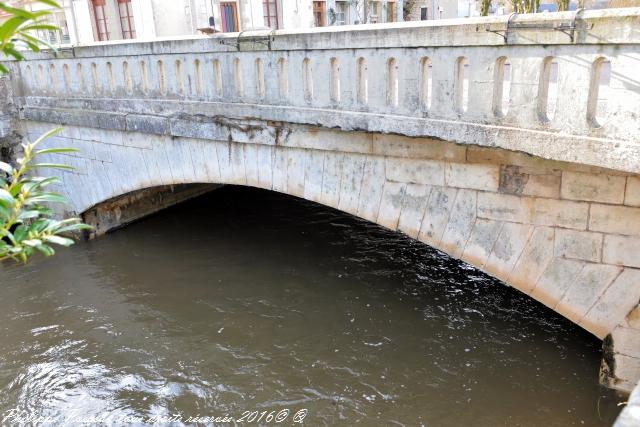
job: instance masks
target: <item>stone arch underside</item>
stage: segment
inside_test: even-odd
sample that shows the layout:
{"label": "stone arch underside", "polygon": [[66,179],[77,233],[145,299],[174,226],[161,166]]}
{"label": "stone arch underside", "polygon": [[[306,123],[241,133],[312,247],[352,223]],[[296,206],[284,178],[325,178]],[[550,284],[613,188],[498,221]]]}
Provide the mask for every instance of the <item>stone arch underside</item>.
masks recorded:
{"label": "stone arch underside", "polygon": [[[624,254],[640,239],[640,209],[634,206],[628,189],[635,185],[638,176],[587,166],[546,160],[504,150],[466,146],[429,139],[297,127],[286,130],[286,137],[267,143],[248,140],[237,142],[163,136],[89,128],[69,127],[46,144],[79,148],[81,152],[73,156],[52,155],[49,160],[73,165],[77,170],[64,174],[59,190],[68,197],[72,213],[79,214],[126,194],[149,188],[169,188],[183,184],[231,184],[251,186],[284,193],[332,207],[405,234],[471,264],[538,300],[613,346],[604,369],[610,385],[625,389],[640,377],[640,321],[637,308],[640,292],[640,261]],[[25,124],[29,136],[51,126],[30,121]]]}

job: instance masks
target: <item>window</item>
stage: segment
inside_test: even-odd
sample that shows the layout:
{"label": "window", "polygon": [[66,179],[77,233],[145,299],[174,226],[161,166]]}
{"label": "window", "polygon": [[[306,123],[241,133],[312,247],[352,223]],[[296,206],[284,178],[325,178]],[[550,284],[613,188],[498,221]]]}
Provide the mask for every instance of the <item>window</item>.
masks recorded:
{"label": "window", "polygon": [[118,0],[118,9],[123,39],[132,39],[136,37],[134,22],[133,16],[131,8],[131,0]]}
{"label": "window", "polygon": [[420,19],[423,20],[428,20],[428,7],[421,7],[420,12],[421,15]]}
{"label": "window", "polygon": [[377,23],[379,22],[380,10],[380,3],[377,1],[372,1],[370,2],[369,23]]}
{"label": "window", "polygon": [[350,4],[345,1],[336,1],[336,18],[335,25],[345,25],[349,24],[349,8]]}
{"label": "window", "polygon": [[263,0],[263,9],[264,19],[265,25],[273,29],[279,29],[278,15],[277,0]]}
{"label": "window", "polygon": [[94,22],[99,42],[100,41],[105,41],[110,39],[110,34],[108,28],[108,24],[105,11],[105,0],[92,0]]}
{"label": "window", "polygon": [[389,1],[388,3],[387,1],[387,15],[386,22],[395,22],[396,20],[396,6],[395,2],[393,2]]}
{"label": "window", "polygon": [[238,32],[237,7],[235,2],[221,2],[220,5],[221,9],[221,13],[222,23],[223,32]]}
{"label": "window", "polygon": [[55,30],[37,30],[38,37],[54,45],[59,44],[69,44],[70,40],[68,26],[64,12],[53,12],[51,15],[45,18],[47,24],[55,25],[59,28]]}
{"label": "window", "polygon": [[325,26],[325,1],[313,1],[313,5],[314,25],[316,27],[321,27]]}

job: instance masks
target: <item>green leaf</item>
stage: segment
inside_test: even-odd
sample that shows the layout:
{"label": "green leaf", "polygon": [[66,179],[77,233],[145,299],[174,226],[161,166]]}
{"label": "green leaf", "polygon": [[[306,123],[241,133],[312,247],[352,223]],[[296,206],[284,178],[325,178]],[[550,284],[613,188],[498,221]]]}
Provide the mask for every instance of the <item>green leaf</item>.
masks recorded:
{"label": "green leaf", "polygon": [[5,46],[3,50],[3,53],[7,54],[13,57],[17,60],[21,61],[25,59],[25,57],[19,52],[13,48],[11,47]]}
{"label": "green leaf", "polygon": [[0,64],[0,73],[4,74],[8,74],[9,73],[9,69],[5,67],[1,62]]}
{"label": "green leaf", "polygon": [[34,142],[32,144],[34,147],[43,141],[57,134],[63,130],[65,128],[61,127],[57,127],[48,131],[42,135]]}
{"label": "green leaf", "polygon": [[62,195],[54,193],[36,193],[36,195],[27,198],[24,203],[28,205],[30,204],[47,202],[50,203],[61,203],[66,204],[66,199]]}
{"label": "green leaf", "polygon": [[46,21],[42,23],[36,23],[20,26],[20,30],[23,31],[43,30],[47,30],[56,31],[60,29],[58,26],[52,24],[46,23],[45,24]]}
{"label": "green leaf", "polygon": [[74,244],[74,241],[71,239],[59,236],[53,235],[49,235],[51,236],[45,236],[44,239],[45,241],[59,245],[68,247]]}
{"label": "green leaf", "polygon": [[1,204],[6,207],[12,207],[15,205],[16,201],[14,197],[6,190],[4,189],[0,189],[0,204]]}
{"label": "green leaf", "polygon": [[[7,40],[12,37],[20,26],[26,22],[29,21],[28,17],[18,15],[14,15],[6,21],[0,26],[0,40]],[[6,48],[6,44],[4,47]]]}
{"label": "green leaf", "polygon": [[52,0],[38,0],[38,2],[48,5],[55,8],[61,8],[61,7],[56,1]]}
{"label": "green leaf", "polygon": [[35,248],[46,256],[51,256],[55,254],[55,252],[53,248],[47,245],[43,244],[40,245]]}
{"label": "green leaf", "polygon": [[18,216],[18,220],[22,221],[30,219],[37,218],[42,214],[39,210],[35,210],[31,209],[33,210],[22,210]]}
{"label": "green leaf", "polygon": [[13,233],[13,237],[15,241],[15,243],[20,243],[24,239],[27,237],[28,228],[22,224],[17,227],[16,228]]}
{"label": "green leaf", "polygon": [[12,166],[6,163],[2,162],[0,162],[0,170],[10,175],[12,174],[14,169],[13,168]]}
{"label": "green leaf", "polygon": [[0,10],[2,10],[10,14],[11,15],[19,16],[23,17],[27,19],[33,19],[37,16],[32,12],[24,9],[14,8],[9,6],[2,2],[0,2]]}
{"label": "green leaf", "polygon": [[56,233],[64,233],[80,231],[86,230],[89,231],[93,230],[93,227],[89,225],[82,223],[77,223],[79,224],[75,224],[64,227],[59,228]]}
{"label": "green leaf", "polygon": [[34,247],[40,246],[42,243],[42,241],[38,239],[30,239],[22,241],[23,244],[27,246]]}
{"label": "green leaf", "polygon": [[45,149],[39,150],[35,152],[35,155],[45,154],[58,153],[64,153],[79,152],[80,150],[73,148],[48,148],[50,149]]}
{"label": "green leaf", "polygon": [[62,164],[46,163],[38,163],[28,166],[26,169],[27,171],[35,169],[46,169],[44,168],[58,169],[72,171],[74,170],[74,168],[70,166]]}

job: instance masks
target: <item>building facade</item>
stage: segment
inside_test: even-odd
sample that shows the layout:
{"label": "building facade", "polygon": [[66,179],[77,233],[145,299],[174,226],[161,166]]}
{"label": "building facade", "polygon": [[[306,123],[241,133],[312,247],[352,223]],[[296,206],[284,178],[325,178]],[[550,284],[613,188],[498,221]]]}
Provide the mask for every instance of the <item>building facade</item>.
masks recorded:
{"label": "building facade", "polygon": [[[63,8],[55,9],[33,0],[14,0],[8,2],[11,6],[35,10],[50,9],[52,14],[46,18],[60,30],[38,30],[38,36],[55,45],[80,44],[127,39],[151,40],[158,38],[185,36],[216,32],[240,32],[255,29],[304,29],[316,27],[409,21],[447,19],[461,17],[480,16],[481,0],[58,0]],[[617,6],[620,1],[640,2],[640,0],[582,0],[581,6],[591,9]],[[498,15],[510,13],[512,8],[509,0],[494,0],[490,9],[490,14]],[[557,10],[554,0],[541,0],[540,12]],[[575,10],[578,5],[574,0],[570,5],[570,10]],[[0,23],[4,17],[0,13]]]}

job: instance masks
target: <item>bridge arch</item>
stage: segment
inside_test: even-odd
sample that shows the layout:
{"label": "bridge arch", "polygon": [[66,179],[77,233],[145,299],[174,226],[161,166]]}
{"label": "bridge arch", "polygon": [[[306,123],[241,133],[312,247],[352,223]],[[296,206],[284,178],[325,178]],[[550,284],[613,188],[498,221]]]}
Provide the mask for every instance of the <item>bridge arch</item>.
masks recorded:
{"label": "bridge arch", "polygon": [[[404,233],[474,265],[544,303],[615,347],[604,364],[608,385],[628,390],[640,379],[640,260],[640,168],[638,147],[640,90],[635,77],[638,37],[632,30],[640,15],[634,8],[615,12],[589,11],[573,16],[579,24],[571,35],[561,31],[540,33],[536,28],[561,25],[572,14],[538,14],[504,17],[391,25],[375,29],[331,28],[299,32],[258,32],[214,35],[215,43],[206,38],[74,47],[54,57],[51,53],[28,54],[29,61],[11,64],[11,82],[0,81],[0,93],[12,114],[0,113],[0,135],[6,135],[11,120],[32,139],[51,127],[43,122],[68,125],[56,143],[81,149],[80,155],[57,160],[76,166],[76,172],[65,174],[60,191],[70,196],[73,214],[137,190],[190,183],[226,183],[261,187],[322,203]],[[76,66],[88,84],[85,90],[75,83],[66,93],[62,86],[65,65]],[[499,23],[517,25],[507,34],[477,29]],[[202,70],[202,94],[190,86]],[[144,59],[146,66],[135,67],[133,57]],[[130,80],[120,72],[126,60]]]}
{"label": "bridge arch", "polygon": [[[627,331],[628,318],[640,298],[640,270],[618,262],[607,244],[627,245],[633,230],[617,229],[616,235],[603,232],[612,205],[593,202],[615,200],[614,185],[619,185],[623,193],[628,176],[610,171],[545,160],[505,150],[468,147],[441,141],[366,133],[352,133],[298,126],[271,128],[254,126],[239,130],[229,126],[232,141],[175,137],[71,127],[47,144],[77,146],[82,152],[75,157],[54,154],[47,160],[75,165],[76,171],[64,174],[61,190],[71,200],[73,212],[94,221],[100,208],[112,214],[107,228],[127,220],[117,200],[145,200],[149,212],[207,191],[210,185],[233,184],[272,190],[325,205],[403,233],[470,264],[533,297],[602,339]],[[27,127],[36,134],[46,125],[30,122]],[[185,184],[200,184],[177,192],[169,190]],[[163,195],[151,189],[163,189]]]}

